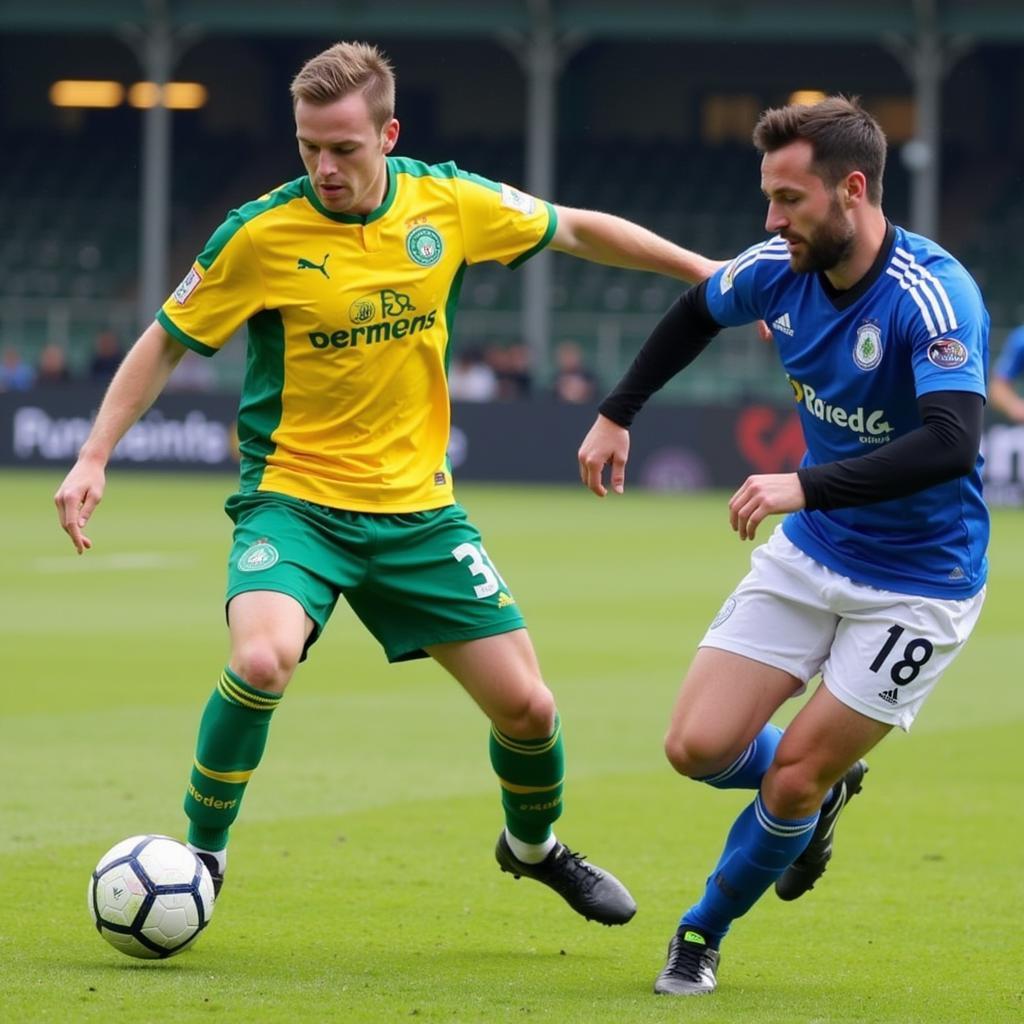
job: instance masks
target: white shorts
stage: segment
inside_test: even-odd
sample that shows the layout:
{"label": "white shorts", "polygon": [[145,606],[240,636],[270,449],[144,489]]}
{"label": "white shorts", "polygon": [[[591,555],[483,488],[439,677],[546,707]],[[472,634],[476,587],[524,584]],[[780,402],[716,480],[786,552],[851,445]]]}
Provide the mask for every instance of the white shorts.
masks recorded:
{"label": "white shorts", "polygon": [[751,570],[720,609],[699,645],[736,653],[790,673],[803,683],[793,696],[800,694],[819,672],[831,693],[846,705],[870,718],[908,730],[928,694],[968,639],[984,603],[985,590],[966,600],[944,600],[889,591],[858,583],[823,566],[796,547],[777,526],[768,542],[752,551]]}

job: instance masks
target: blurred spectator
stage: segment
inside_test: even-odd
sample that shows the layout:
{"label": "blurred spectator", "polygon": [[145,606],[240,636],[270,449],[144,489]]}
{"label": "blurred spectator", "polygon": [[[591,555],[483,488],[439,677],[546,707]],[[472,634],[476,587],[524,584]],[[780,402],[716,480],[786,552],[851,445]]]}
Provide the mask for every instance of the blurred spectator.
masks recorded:
{"label": "blurred spectator", "polygon": [[4,347],[0,363],[0,392],[9,391],[25,391],[30,389],[35,382],[36,374],[34,369],[22,356],[19,350],[13,344]]}
{"label": "blurred spectator", "polygon": [[553,381],[553,394],[559,401],[576,404],[588,403],[595,400],[598,382],[595,374],[585,365],[583,351],[580,345],[574,341],[567,340],[560,343],[555,350],[555,375]]}
{"label": "blurred spectator", "polygon": [[68,367],[65,349],[59,344],[51,342],[45,345],[40,354],[38,364],[38,372],[36,382],[37,387],[61,386],[71,381],[71,375]]}
{"label": "blurred spectator", "polygon": [[88,370],[89,379],[95,382],[108,382],[118,367],[122,358],[122,354],[117,336],[113,331],[105,330],[98,333],[95,339],[93,353]]}
{"label": "blurred spectator", "polygon": [[186,352],[169,379],[166,386],[168,390],[177,391],[205,391],[212,390],[216,385],[216,371],[210,359],[199,355],[193,352]]}
{"label": "blurred spectator", "polygon": [[531,358],[529,349],[525,344],[517,343],[507,346],[493,345],[488,351],[488,361],[494,370],[497,381],[498,399],[503,400],[515,400],[529,397],[532,387],[532,373],[530,367]]}
{"label": "blurred spectator", "polygon": [[448,381],[449,392],[452,400],[478,402],[492,401],[498,394],[497,381],[494,370],[484,359],[482,354],[478,349],[472,348],[456,356],[449,370]]}
{"label": "blurred spectator", "polygon": [[999,356],[993,366],[989,382],[989,400],[991,405],[1015,423],[1024,423],[1024,400],[1013,383],[1024,376],[1024,326],[1019,326],[1008,334]]}

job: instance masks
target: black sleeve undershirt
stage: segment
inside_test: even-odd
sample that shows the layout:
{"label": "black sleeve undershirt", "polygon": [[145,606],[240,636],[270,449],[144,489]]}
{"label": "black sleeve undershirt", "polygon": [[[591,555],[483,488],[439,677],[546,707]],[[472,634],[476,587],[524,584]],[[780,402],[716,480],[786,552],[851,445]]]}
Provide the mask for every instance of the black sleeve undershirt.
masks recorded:
{"label": "black sleeve undershirt", "polygon": [[599,413],[623,427],[629,428],[636,415],[648,399],[674,376],[695,359],[722,328],[710,317],[705,299],[706,282],[702,282],[679,297],[662,317],[617,385],[599,406]]}
{"label": "black sleeve undershirt", "polygon": [[920,396],[917,401],[922,425],[899,438],[863,456],[798,469],[797,473],[803,489],[807,510],[825,510],[863,505],[900,498],[969,473],[974,468],[982,436],[984,400],[979,393],[941,390]]}
{"label": "black sleeve undershirt", "polygon": [[[917,400],[922,426],[864,456],[797,469],[808,510],[825,510],[863,505],[900,498],[969,473],[974,467],[982,435],[984,400],[979,393],[943,390],[923,395]],[[647,400],[701,353],[722,328],[711,318],[705,298],[706,281],[682,294],[663,316],[618,384],[598,407],[601,414],[627,430]]]}

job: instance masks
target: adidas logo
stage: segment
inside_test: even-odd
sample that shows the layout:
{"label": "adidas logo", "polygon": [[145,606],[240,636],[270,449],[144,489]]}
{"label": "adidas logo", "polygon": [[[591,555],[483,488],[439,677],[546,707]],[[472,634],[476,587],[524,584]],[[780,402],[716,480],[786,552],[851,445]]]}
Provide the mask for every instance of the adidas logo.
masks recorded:
{"label": "adidas logo", "polygon": [[894,688],[889,690],[879,692],[878,696],[890,704],[894,705],[898,703],[898,690]]}
{"label": "adidas logo", "polygon": [[771,325],[772,330],[777,330],[789,336],[794,336],[794,331],[791,324],[789,312],[786,312],[774,320]]}
{"label": "adidas logo", "polygon": [[958,566],[949,573],[947,578],[952,581],[956,580],[965,579],[965,572]]}
{"label": "adidas logo", "polygon": [[501,590],[498,600],[498,608],[504,608],[516,604],[515,599],[505,592]]}

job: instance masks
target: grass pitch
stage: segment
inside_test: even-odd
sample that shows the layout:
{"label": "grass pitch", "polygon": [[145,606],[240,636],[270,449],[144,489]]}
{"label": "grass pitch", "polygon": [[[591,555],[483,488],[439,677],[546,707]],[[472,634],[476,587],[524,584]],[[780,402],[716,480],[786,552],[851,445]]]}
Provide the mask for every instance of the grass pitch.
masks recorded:
{"label": "grass pitch", "polygon": [[988,604],[972,640],[924,709],[910,737],[893,734],[874,754],[866,789],[845,818],[826,881],[794,905],[767,895],[729,935],[716,996],[694,1000],[655,998],[650,992],[679,913],[698,893],[745,794],[714,792],[675,777],[661,756],[661,738],[679,679],[706,624],[747,566],[749,551],[728,529],[724,496],[672,497],[632,493],[600,502],[582,490],[462,487],[459,493],[522,607],[564,719],[570,776],[559,835],[629,884],[641,910],[625,929],[587,924],[543,887],[499,873],[491,851],[502,821],[483,717],[441,670],[425,662],[390,667],[354,617],[342,606],[285,697],[232,838],[229,880],[210,927],[192,950],[165,962],[138,962],[119,954],[92,931],[85,905],[86,880],[97,858],[116,840],[141,831],[184,835],[182,801],[199,713],[227,656],[221,597],[230,523],[218,510],[233,481],[226,479],[114,474],[91,530],[95,551],[78,559],[57,526],[50,499],[60,474],[8,474],[0,477],[0,643],[4,681],[0,741],[0,1021],[280,1022],[525,1021],[590,1024],[657,1021],[906,1024],[1019,1021],[1024,1014],[1020,786],[1019,752],[1024,703],[1018,658],[1024,569],[1021,511],[996,512]]}

